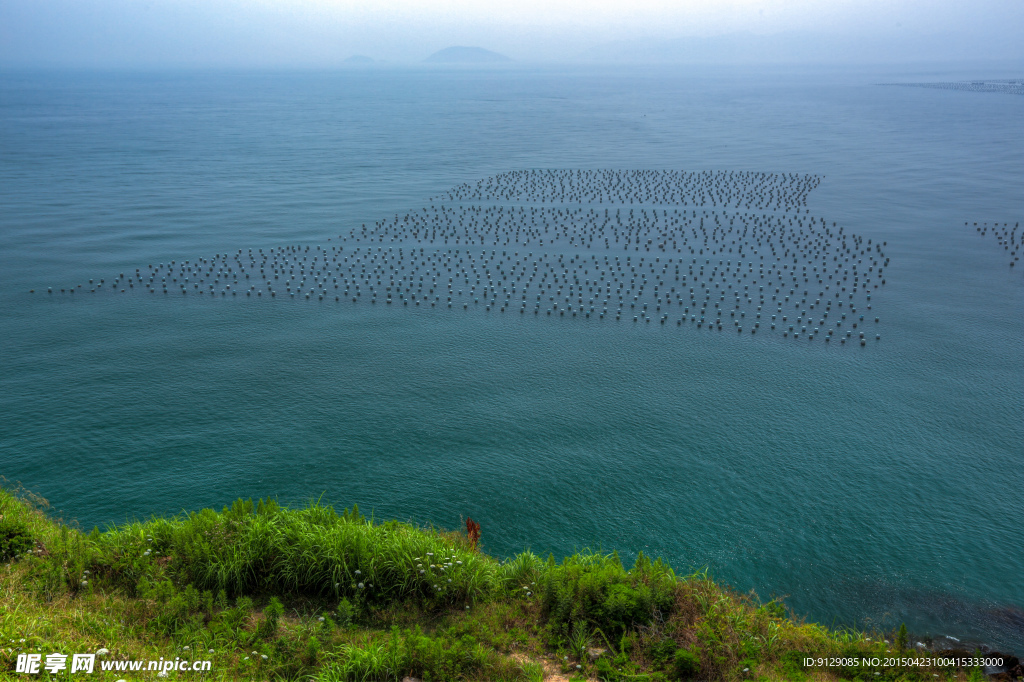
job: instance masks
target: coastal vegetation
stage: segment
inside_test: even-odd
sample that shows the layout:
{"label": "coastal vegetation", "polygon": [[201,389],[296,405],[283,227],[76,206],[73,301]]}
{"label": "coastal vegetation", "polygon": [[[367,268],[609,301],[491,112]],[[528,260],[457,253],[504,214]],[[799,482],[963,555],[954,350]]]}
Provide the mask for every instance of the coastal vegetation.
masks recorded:
{"label": "coastal vegetation", "polygon": [[[980,680],[978,667],[894,667],[866,665],[860,661],[906,655],[907,634],[833,630],[793,618],[779,601],[764,602],[715,583],[706,572],[678,576],[667,564],[641,554],[628,569],[615,553],[582,552],[558,561],[526,551],[502,560],[482,552],[480,525],[468,520],[465,533],[365,517],[356,507],[339,511],[315,502],[301,509],[285,509],[273,501],[239,500],[217,512],[210,509],[87,532],[52,516],[44,500],[22,490],[0,489],[0,678],[45,679],[52,675],[44,670],[35,676],[14,674],[19,654],[98,653],[93,680],[156,679],[158,672],[125,673],[125,662],[165,659],[210,660],[210,671],[162,673],[168,679],[361,681],[442,680],[603,680],[608,682],[690,680]],[[849,662],[829,667],[805,664],[817,657]]]}

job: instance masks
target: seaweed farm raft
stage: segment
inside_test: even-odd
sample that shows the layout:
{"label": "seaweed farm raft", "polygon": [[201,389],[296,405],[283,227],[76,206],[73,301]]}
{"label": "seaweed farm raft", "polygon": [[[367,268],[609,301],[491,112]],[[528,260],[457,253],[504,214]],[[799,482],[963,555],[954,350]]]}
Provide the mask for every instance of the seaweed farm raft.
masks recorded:
{"label": "seaweed farm raft", "polygon": [[1024,79],[1010,79],[1004,80],[957,81],[951,82],[885,83],[881,85],[951,90],[976,93],[996,93],[1024,95]]}
{"label": "seaweed farm raft", "polygon": [[858,235],[807,211],[807,196],[822,181],[817,175],[631,170],[529,170],[506,173],[454,187],[410,211],[350,230],[319,245],[287,245],[151,264],[82,284],[46,289],[51,294],[139,293],[231,299],[286,299],[356,305],[433,308],[457,311],[669,325],[704,331],[758,334],[841,345],[880,340],[871,299],[886,282],[886,242]]}

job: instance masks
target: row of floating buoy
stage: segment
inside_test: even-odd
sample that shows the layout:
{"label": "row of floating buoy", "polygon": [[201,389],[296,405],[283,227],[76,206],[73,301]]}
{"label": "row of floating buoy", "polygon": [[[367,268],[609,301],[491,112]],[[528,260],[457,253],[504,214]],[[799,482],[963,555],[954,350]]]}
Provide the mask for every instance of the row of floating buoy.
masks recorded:
{"label": "row of floating buoy", "polygon": [[1024,79],[1011,79],[1007,80],[962,81],[950,82],[927,82],[905,83],[884,83],[883,85],[949,90],[980,93],[999,93],[1024,95]]}
{"label": "row of floating buoy", "polygon": [[244,296],[455,309],[552,317],[576,317],[683,325],[703,330],[778,333],[782,338],[864,343],[872,318],[872,295],[884,283],[889,261],[882,244],[807,214],[641,207],[598,208],[470,205],[434,205],[351,231],[323,245],[289,245],[156,263],[59,291],[66,294],[74,291],[190,295],[224,298]]}
{"label": "row of floating buoy", "polygon": [[[737,257],[762,247],[774,257],[787,257],[794,253],[809,259],[826,252],[837,242],[850,252],[854,251],[856,237],[809,215],[648,208],[604,209],[486,206],[480,205],[432,206],[354,229],[339,237],[343,242],[400,244],[405,242],[461,246],[528,247],[552,249],[624,250],[649,253],[732,254]],[[869,257],[866,249],[859,247]]]}
{"label": "row of floating buoy", "polygon": [[822,178],[811,175],[731,171],[614,170],[549,169],[512,171],[455,187],[432,200],[452,202],[474,201],[512,203],[706,205],[752,209],[794,210],[806,205],[807,194],[819,185]]}

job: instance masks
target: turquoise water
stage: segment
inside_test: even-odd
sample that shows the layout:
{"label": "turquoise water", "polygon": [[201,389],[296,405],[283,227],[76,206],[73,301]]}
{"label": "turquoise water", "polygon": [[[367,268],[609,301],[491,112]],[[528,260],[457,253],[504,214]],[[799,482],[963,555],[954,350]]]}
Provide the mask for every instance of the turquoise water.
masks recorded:
{"label": "turquoise water", "polygon": [[[457,527],[465,515],[480,521],[486,550],[504,556],[526,547],[559,555],[584,547],[651,552],[684,572],[708,566],[716,578],[766,597],[785,594],[794,611],[817,621],[860,627],[908,627],[921,636],[950,635],[1024,651],[1024,277],[991,235],[979,236],[972,223],[1018,223],[1024,216],[1024,99],[1015,96],[872,85],[897,80],[955,80],[961,75],[908,73],[759,74],[537,69],[493,72],[376,70],[326,73],[6,74],[0,77],[0,474],[41,494],[85,528],[266,495],[297,505],[315,497],[397,518]],[[48,296],[41,292],[158,263],[289,244],[319,245],[350,229],[412,210],[455,185],[511,170],[532,168],[651,168],[809,173],[825,177],[808,198],[810,213],[887,244],[887,283],[872,300],[883,340],[863,348],[603,320],[279,299],[125,296]]]}

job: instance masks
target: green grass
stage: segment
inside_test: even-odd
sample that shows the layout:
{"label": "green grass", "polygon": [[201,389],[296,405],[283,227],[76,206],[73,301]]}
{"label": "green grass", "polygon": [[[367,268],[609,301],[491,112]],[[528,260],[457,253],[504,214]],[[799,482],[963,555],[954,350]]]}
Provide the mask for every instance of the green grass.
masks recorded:
{"label": "green grass", "polygon": [[[88,653],[108,649],[102,660],[210,659],[210,673],[170,672],[168,679],[348,681],[401,681],[406,675],[426,680],[532,681],[550,679],[650,680],[967,680],[978,672],[960,669],[805,668],[805,657],[881,657],[896,650],[895,634],[836,631],[790,619],[779,602],[760,603],[753,595],[741,595],[715,583],[704,573],[678,577],[667,564],[642,556],[628,569],[615,554],[579,553],[559,562],[526,552],[502,561],[481,552],[461,533],[365,519],[356,509],[341,511],[315,503],[301,509],[285,509],[272,502],[238,501],[220,511],[208,510],[84,533],[48,516],[45,501],[21,491],[0,490],[0,678],[45,679],[51,675],[19,676],[13,672],[19,653]],[[156,679],[156,674],[95,671],[90,680]]]}

